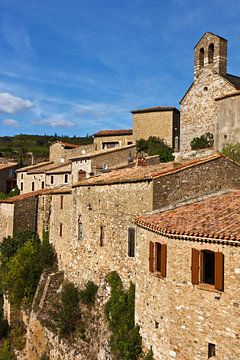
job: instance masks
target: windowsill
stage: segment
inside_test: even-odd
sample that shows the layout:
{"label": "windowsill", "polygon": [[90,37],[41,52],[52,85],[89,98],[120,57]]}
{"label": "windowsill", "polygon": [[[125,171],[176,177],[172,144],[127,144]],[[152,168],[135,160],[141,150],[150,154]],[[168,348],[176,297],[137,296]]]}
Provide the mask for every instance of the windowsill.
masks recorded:
{"label": "windowsill", "polygon": [[157,272],[155,272],[151,273],[156,277],[159,278],[164,279],[167,277],[162,276],[161,273]]}
{"label": "windowsill", "polygon": [[196,284],[197,289],[208,291],[217,293],[221,293],[223,292],[219,290],[214,287],[214,285],[209,284],[205,283],[201,283],[197,285]]}

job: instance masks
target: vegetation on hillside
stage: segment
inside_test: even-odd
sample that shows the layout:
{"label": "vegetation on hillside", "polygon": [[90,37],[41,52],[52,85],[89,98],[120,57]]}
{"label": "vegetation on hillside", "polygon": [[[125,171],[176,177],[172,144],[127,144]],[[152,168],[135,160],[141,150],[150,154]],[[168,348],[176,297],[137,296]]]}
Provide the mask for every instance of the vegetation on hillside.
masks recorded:
{"label": "vegetation on hillside", "polygon": [[222,150],[222,153],[229,158],[234,161],[240,164],[240,143],[235,143],[237,144],[229,144],[224,146]]}
{"label": "vegetation on hillside", "polygon": [[192,150],[196,150],[208,148],[212,148],[214,144],[214,135],[211,133],[208,132],[198,137],[193,138],[193,139],[190,144]]}
{"label": "vegetation on hillside", "polygon": [[148,154],[149,156],[158,155],[160,156],[160,161],[162,162],[166,162],[173,161],[174,159],[173,153],[173,149],[167,145],[164,141],[158,137],[152,136],[150,136],[147,140],[143,139],[141,139],[136,142],[137,148],[138,153],[139,153],[143,152]]}
{"label": "vegetation on hillside", "polygon": [[27,156],[29,156],[29,153],[33,153],[36,158],[47,159],[49,152],[49,146],[56,141],[60,141],[67,142],[75,144],[83,145],[90,144],[94,141],[92,136],[81,137],[77,137],[59,136],[56,134],[52,136],[44,135],[29,135],[21,134],[10,137],[8,136],[0,137],[0,157],[4,157],[15,160],[21,163],[24,163]]}

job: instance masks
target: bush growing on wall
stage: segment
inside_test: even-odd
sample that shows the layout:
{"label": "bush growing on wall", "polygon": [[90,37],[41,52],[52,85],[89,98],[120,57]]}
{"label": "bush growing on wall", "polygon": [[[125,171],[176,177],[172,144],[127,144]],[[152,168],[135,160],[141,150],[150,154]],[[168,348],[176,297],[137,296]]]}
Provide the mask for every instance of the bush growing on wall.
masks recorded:
{"label": "bush growing on wall", "polygon": [[240,163],[240,143],[235,143],[237,144],[229,144],[224,146],[222,150],[222,153],[229,158],[234,161]]}
{"label": "bush growing on wall", "polygon": [[209,148],[213,147],[214,143],[214,135],[211,133],[208,132],[204,134],[199,137],[194,137],[190,144],[192,150],[195,150]]}
{"label": "bush growing on wall", "polygon": [[160,161],[163,162],[167,162],[172,161],[174,160],[174,156],[172,155],[173,151],[173,149],[167,145],[164,141],[158,137],[152,136],[150,136],[147,140],[143,139],[141,139],[136,142],[137,146],[137,151],[140,152],[144,152],[148,154],[149,156],[158,155],[160,156]]}
{"label": "bush growing on wall", "polygon": [[111,293],[110,298],[105,308],[106,317],[112,334],[110,340],[110,347],[116,359],[127,360],[137,360],[142,353],[141,346],[141,337],[139,333],[139,328],[135,325],[134,320],[135,290],[135,286],[131,283],[129,290],[123,290],[122,282],[117,272],[112,272],[106,277],[111,287]]}

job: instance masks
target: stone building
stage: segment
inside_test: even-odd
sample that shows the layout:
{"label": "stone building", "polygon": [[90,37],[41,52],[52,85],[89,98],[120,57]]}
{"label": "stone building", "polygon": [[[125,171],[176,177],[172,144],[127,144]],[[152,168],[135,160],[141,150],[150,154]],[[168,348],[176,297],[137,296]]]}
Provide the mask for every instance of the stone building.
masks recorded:
{"label": "stone building", "polygon": [[217,154],[208,158],[189,162],[179,165],[173,163],[144,166],[139,166],[112,171],[84,180],[73,186],[72,192],[68,189],[53,190],[50,194],[39,196],[39,212],[38,217],[39,231],[44,227],[50,230],[50,239],[56,248],[60,264],[60,269],[65,271],[67,277],[80,284],[92,280],[99,284],[103,281],[107,273],[113,270],[118,271],[125,284],[135,280],[135,254],[138,245],[135,230],[134,219],[141,214],[164,207],[199,196],[203,196],[217,191],[240,188],[240,169],[238,165]]}
{"label": "stone building", "polygon": [[4,163],[0,163],[0,192],[7,193],[9,193],[10,190],[16,186],[16,174],[15,172],[17,168],[17,163],[13,163],[8,162]]}
{"label": "stone building", "polygon": [[136,110],[131,111],[133,115],[133,135],[134,141],[141,139],[147,139],[151,136],[155,136],[165,140],[166,143],[176,151],[179,151],[180,139],[180,113],[178,109],[174,107],[158,106],[155,107]]}
{"label": "stone building", "polygon": [[123,129],[121,130],[103,130],[98,132],[94,134],[94,147],[95,151],[100,151],[98,150],[113,148],[130,145],[133,144],[133,130],[131,129]]}
{"label": "stone building", "polygon": [[239,358],[240,330],[240,318],[239,314],[240,302],[239,286],[240,282],[240,251],[239,222],[240,194],[239,190],[213,195],[184,204],[180,204],[172,209],[164,209],[154,213],[141,216],[136,220],[137,227],[136,276],[136,322],[139,326],[145,348],[152,348],[155,360],[184,359],[221,359],[235,360]]}
{"label": "stone building", "polygon": [[236,76],[227,73],[227,40],[210,32],[206,32],[196,45],[194,49],[194,80],[180,102],[181,108],[181,140],[180,151],[190,150],[190,144],[193,138],[204,134],[208,132],[212,133],[217,140],[217,143],[221,146],[222,142],[227,134],[226,128],[231,131],[231,123],[226,121],[223,128],[216,127],[217,111],[217,105],[215,99],[219,97],[223,97],[233,92],[240,88],[240,78]]}
{"label": "stone building", "polygon": [[56,163],[61,163],[68,162],[70,158],[80,154],[80,155],[94,150],[94,146],[93,144],[85,145],[79,145],[58,141],[50,145],[49,152],[49,160],[52,161]]}

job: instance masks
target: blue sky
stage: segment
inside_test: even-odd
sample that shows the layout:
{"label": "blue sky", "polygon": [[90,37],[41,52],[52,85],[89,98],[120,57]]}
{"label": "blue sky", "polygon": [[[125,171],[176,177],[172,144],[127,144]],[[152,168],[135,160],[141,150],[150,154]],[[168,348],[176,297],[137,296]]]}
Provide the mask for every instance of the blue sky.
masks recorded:
{"label": "blue sky", "polygon": [[60,134],[83,136],[104,129],[132,128],[132,118],[130,110],[159,105],[171,105],[176,106],[193,79],[193,47],[206,31],[213,32],[228,39],[228,72],[240,76],[240,2],[236,0],[120,0],[0,0],[0,135],[12,135],[20,133],[37,134]]}

